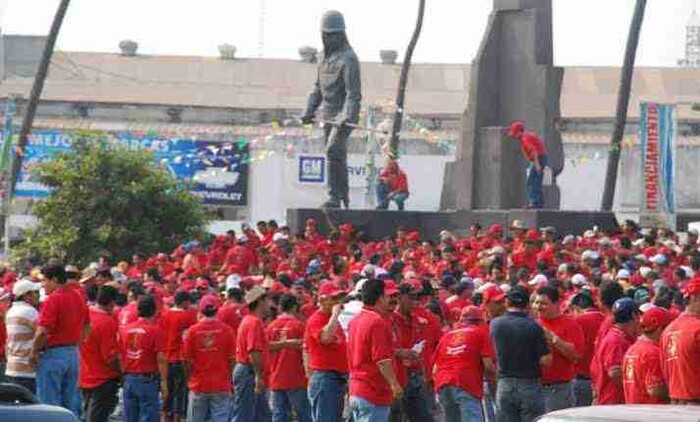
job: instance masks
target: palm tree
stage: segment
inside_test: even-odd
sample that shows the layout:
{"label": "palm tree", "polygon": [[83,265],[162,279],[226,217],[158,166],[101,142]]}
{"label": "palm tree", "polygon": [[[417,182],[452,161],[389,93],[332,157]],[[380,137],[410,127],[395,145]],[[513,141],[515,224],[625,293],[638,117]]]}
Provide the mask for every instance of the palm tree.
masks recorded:
{"label": "palm tree", "polygon": [[630,96],[636,53],[647,1],[645,0],[637,0],[633,17],[630,26],[621,76],[618,96],[617,107],[607,166],[606,176],[601,208],[602,211],[611,211],[613,205],[619,164],[621,143],[624,133]]}

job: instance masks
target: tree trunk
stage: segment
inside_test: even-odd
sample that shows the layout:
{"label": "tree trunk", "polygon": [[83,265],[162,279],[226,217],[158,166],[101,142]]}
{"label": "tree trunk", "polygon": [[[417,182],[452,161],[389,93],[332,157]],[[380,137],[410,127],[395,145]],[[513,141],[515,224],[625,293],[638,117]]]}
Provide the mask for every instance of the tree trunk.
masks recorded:
{"label": "tree trunk", "polygon": [[401,129],[403,116],[406,87],[413,53],[421,33],[423,22],[425,7],[425,0],[419,0],[419,8],[417,20],[415,28],[403,60],[396,101],[396,108],[394,116],[389,148],[389,153],[392,158],[398,158],[399,133]]}
{"label": "tree trunk", "polygon": [[621,143],[624,133],[627,117],[636,53],[647,1],[645,0],[637,0],[633,17],[630,26],[621,76],[618,94],[617,107],[607,166],[606,176],[604,190],[601,207],[601,211],[611,211],[614,200],[620,156]]}

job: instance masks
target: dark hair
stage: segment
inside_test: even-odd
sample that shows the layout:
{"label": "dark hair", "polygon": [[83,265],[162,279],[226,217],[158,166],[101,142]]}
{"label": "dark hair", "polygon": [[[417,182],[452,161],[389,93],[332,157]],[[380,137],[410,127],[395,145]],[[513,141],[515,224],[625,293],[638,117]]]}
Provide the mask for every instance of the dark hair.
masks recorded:
{"label": "dark hair", "polygon": [[555,287],[547,285],[549,286],[544,286],[539,288],[536,292],[538,295],[547,296],[550,300],[552,303],[556,303],[560,300],[560,296],[559,292]]}
{"label": "dark hair", "polygon": [[177,306],[179,306],[186,302],[191,302],[191,298],[190,294],[186,291],[177,291],[174,296],[174,301]]}
{"label": "dark hair", "polygon": [[237,301],[242,301],[244,296],[244,295],[243,291],[239,288],[233,287],[227,290],[226,294],[228,299],[234,299]]}
{"label": "dark hair", "polygon": [[295,310],[299,308],[299,301],[297,297],[289,294],[286,294],[281,297],[279,305],[282,312],[290,312]]}
{"label": "dark hair", "polygon": [[595,304],[593,299],[589,293],[583,291],[580,292],[571,299],[571,305],[579,307],[585,309],[593,308]]}
{"label": "dark hair", "polygon": [[217,309],[215,307],[211,306],[207,306],[206,308],[200,311],[202,315],[206,316],[207,317],[212,317],[216,316],[217,313]]}
{"label": "dark hair", "polygon": [[138,300],[137,311],[138,309],[138,316],[144,318],[150,318],[154,316],[157,308],[155,299],[151,295],[147,295],[142,297]]}
{"label": "dark hair", "polygon": [[111,271],[108,269],[101,269],[97,271],[96,276],[99,277],[106,278],[110,280],[114,279],[113,278]]}
{"label": "dark hair", "polygon": [[622,287],[619,283],[615,282],[610,282],[602,285],[600,292],[600,299],[602,304],[608,308],[612,308],[613,304],[619,299],[625,297],[624,292]]}
{"label": "dark hair", "polygon": [[95,284],[90,284],[85,287],[85,292],[87,296],[88,302],[95,302],[98,294],[98,286]]}
{"label": "dark hair", "polygon": [[365,305],[374,306],[378,301],[384,294],[385,287],[383,280],[372,279],[368,279],[365,283],[362,288],[361,295],[361,300]]}
{"label": "dark hair", "polygon": [[433,298],[429,299],[425,306],[428,311],[429,311],[440,318],[440,320],[441,320],[445,319],[442,313],[442,309],[440,305],[439,300],[436,298]]}
{"label": "dark hair", "polygon": [[143,296],[141,295],[147,294],[146,293],[143,287],[140,283],[136,282],[130,282],[127,286],[127,288],[128,292],[132,294],[134,297]]}
{"label": "dark hair", "polygon": [[98,305],[103,306],[108,306],[116,302],[118,298],[119,292],[116,287],[107,285],[103,285],[99,290],[96,295],[97,299],[96,300]]}
{"label": "dark hair", "polygon": [[42,275],[49,280],[54,279],[59,284],[64,284],[67,280],[65,268],[63,264],[59,262],[51,262],[44,266],[41,270]]}
{"label": "dark hair", "polygon": [[118,306],[122,307],[126,305],[128,303],[128,299],[126,294],[119,292],[117,296],[115,301],[115,305]]}
{"label": "dark hair", "polygon": [[655,305],[666,309],[670,309],[673,303],[675,294],[675,290],[667,286],[661,286],[657,291],[656,296],[653,303]]}

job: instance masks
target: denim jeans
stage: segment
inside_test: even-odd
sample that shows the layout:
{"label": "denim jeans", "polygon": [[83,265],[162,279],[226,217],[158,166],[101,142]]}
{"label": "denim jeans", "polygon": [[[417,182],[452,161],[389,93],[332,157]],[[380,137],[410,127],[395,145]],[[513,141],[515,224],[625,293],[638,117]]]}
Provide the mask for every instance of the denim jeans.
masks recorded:
{"label": "denim jeans", "polygon": [[542,170],[548,163],[547,156],[539,157],[540,171],[536,171],[534,164],[528,162],[526,174],[527,175],[526,182],[528,202],[528,206],[535,208],[543,208],[543,188],[542,190],[543,174]]}
{"label": "denim jeans", "polygon": [[262,422],[270,420],[270,413],[266,390],[259,394],[255,394],[255,375],[253,367],[247,364],[237,364],[234,369],[233,375],[234,391],[232,418],[232,422],[241,422],[258,421]]}
{"label": "denim jeans", "polygon": [[400,193],[395,195],[389,199],[388,197],[391,191],[387,183],[383,182],[378,182],[377,185],[376,190],[378,209],[388,209],[390,201],[394,201],[396,203],[399,210],[404,210],[404,203],[409,196],[408,192],[404,193]]}
{"label": "denim jeans", "polygon": [[272,422],[287,422],[291,420],[291,409],[294,408],[298,422],[311,422],[311,410],[308,395],[306,389],[301,388],[299,389],[275,390],[271,390],[272,416]]}
{"label": "denim jeans", "polygon": [[82,389],[84,419],[89,422],[94,421],[107,421],[110,415],[114,410],[118,402],[119,379],[114,379],[104,382],[103,384],[91,389]]}
{"label": "denim jeans", "polygon": [[593,399],[592,387],[590,379],[580,378],[575,378],[573,381],[573,385],[575,401],[575,406],[580,407],[591,406]]}
{"label": "denim jeans", "polygon": [[484,393],[482,401],[482,405],[484,412],[484,417],[485,421],[490,422],[496,422],[496,412],[495,393],[491,387],[488,382],[484,381],[483,386],[483,391]]}
{"label": "denim jeans", "polygon": [[373,404],[362,398],[355,396],[350,396],[349,405],[352,415],[353,422],[385,422],[388,420],[390,411],[390,406],[381,406]]}
{"label": "denim jeans", "polygon": [[424,376],[422,372],[409,372],[408,381],[402,399],[402,409],[406,414],[407,419],[412,422],[431,422],[432,417],[429,410],[428,395],[433,393],[427,389]]}
{"label": "denim jeans", "polygon": [[543,386],[544,393],[545,411],[547,413],[557,410],[565,409],[573,407],[575,402],[573,386],[572,382],[565,383],[560,383]]}
{"label": "denim jeans", "polygon": [[187,420],[195,422],[199,421],[226,422],[230,421],[231,399],[231,394],[227,392],[209,393],[197,393],[190,391],[188,401]]}
{"label": "denim jeans", "polygon": [[79,417],[81,404],[80,396],[78,392],[78,346],[67,346],[65,347],[55,347],[47,349],[40,354],[37,367],[36,380],[37,397],[44,404],[60,406],[69,410]]}
{"label": "denim jeans", "polygon": [[168,364],[168,377],[167,381],[168,395],[165,399],[163,407],[164,412],[169,416],[179,415],[184,417],[187,413],[188,393],[187,380],[185,376],[183,362],[172,362]]}
{"label": "denim jeans", "polygon": [[539,379],[500,378],[498,384],[496,397],[497,403],[497,419],[501,422],[526,422],[533,421],[544,413],[544,397],[542,388]]}
{"label": "denim jeans", "polygon": [[314,422],[321,422],[329,420],[343,420],[344,399],[347,387],[347,374],[331,371],[314,371],[309,382],[308,393],[311,404],[312,414]]}
{"label": "denim jeans", "polygon": [[444,413],[445,422],[475,421],[479,421],[483,420],[483,414],[480,400],[476,398],[467,392],[460,388],[455,386],[447,386],[440,389],[438,393],[439,401]]}
{"label": "denim jeans", "polygon": [[153,375],[125,374],[124,381],[124,417],[126,422],[159,422],[160,403],[159,396],[159,378]]}

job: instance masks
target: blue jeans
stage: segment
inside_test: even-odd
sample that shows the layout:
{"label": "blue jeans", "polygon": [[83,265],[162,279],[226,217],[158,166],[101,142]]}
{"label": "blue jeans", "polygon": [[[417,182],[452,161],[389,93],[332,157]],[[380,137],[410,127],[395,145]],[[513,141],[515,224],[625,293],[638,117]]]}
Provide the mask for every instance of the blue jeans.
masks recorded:
{"label": "blue jeans", "polygon": [[431,422],[432,418],[429,409],[428,396],[433,393],[427,389],[424,376],[422,372],[409,372],[407,385],[402,398],[403,404],[403,408],[409,421],[414,422]]}
{"label": "blue jeans", "polygon": [[590,379],[580,378],[576,378],[573,380],[573,384],[575,403],[575,407],[582,407],[591,406],[593,399],[592,388]]}
{"label": "blue jeans", "polygon": [[467,392],[460,388],[455,386],[447,386],[440,389],[438,396],[440,404],[444,412],[446,422],[475,421],[479,421],[483,420],[483,414],[480,400],[476,398]]}
{"label": "blue jeans", "polygon": [[308,395],[306,389],[289,389],[287,390],[271,390],[272,416],[272,422],[287,422],[291,420],[290,415],[290,411],[293,406],[296,413],[298,422],[311,422],[311,410]]}
{"label": "blue jeans", "polygon": [[483,389],[484,395],[482,401],[482,405],[484,412],[486,422],[496,422],[496,412],[495,393],[492,389],[488,382],[484,381],[483,385]]}
{"label": "blue jeans", "polygon": [[314,371],[309,382],[308,393],[311,404],[313,418],[314,422],[320,422],[328,420],[342,420],[344,405],[344,399],[347,387],[347,374],[331,371]]}
{"label": "blue jeans", "polygon": [[396,203],[399,210],[404,210],[404,203],[409,196],[408,192],[404,193],[400,193],[393,196],[389,198],[391,191],[387,183],[383,182],[378,182],[377,185],[376,190],[378,206],[376,207],[379,209],[388,209],[390,200]]}
{"label": "blue jeans", "polygon": [[231,401],[231,394],[227,392],[209,393],[197,393],[189,391],[187,418],[188,421],[203,421],[207,420],[213,422],[228,422],[230,417]]}
{"label": "blue jeans", "polygon": [[565,409],[573,407],[575,402],[573,386],[572,382],[566,382],[568,383],[563,383],[547,385],[543,387],[545,399],[545,412],[548,413],[557,410]]}
{"label": "blue jeans", "polygon": [[233,371],[234,395],[232,417],[232,422],[265,421],[270,421],[270,412],[268,403],[266,390],[259,394],[255,394],[255,375],[253,367],[247,364],[237,364]]}
{"label": "blue jeans", "polygon": [[126,422],[158,422],[160,409],[159,388],[160,378],[154,375],[125,374],[124,379],[124,416]]}
{"label": "blue jeans", "polygon": [[44,404],[54,405],[64,407],[72,412],[79,417],[81,404],[78,388],[78,370],[79,366],[77,345],[45,349],[39,356],[36,378],[37,397]]}
{"label": "blue jeans", "polygon": [[528,163],[526,172],[527,176],[526,181],[528,205],[533,208],[542,208],[544,204],[543,198],[542,181],[542,177],[543,175],[542,170],[548,163],[547,156],[539,157],[540,171],[538,172],[535,168],[534,164]]}
{"label": "blue jeans", "polygon": [[388,421],[390,410],[390,406],[383,406],[375,405],[364,399],[356,396],[350,396],[349,405],[352,415],[353,422],[384,422]]}
{"label": "blue jeans", "polygon": [[501,378],[498,382],[496,398],[497,402],[497,417],[500,422],[526,422],[533,421],[544,413],[544,397],[542,387],[538,379]]}

